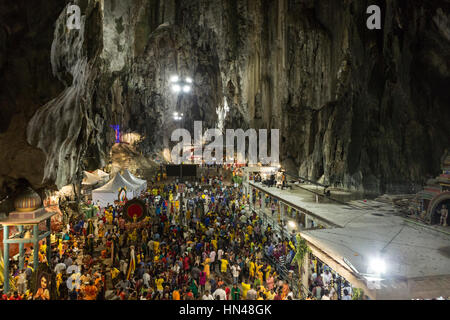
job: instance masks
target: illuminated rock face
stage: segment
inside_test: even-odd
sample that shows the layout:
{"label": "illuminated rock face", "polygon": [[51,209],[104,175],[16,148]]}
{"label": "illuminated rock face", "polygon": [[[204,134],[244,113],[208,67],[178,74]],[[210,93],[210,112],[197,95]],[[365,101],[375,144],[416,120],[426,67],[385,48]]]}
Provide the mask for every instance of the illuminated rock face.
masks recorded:
{"label": "illuminated rock face", "polygon": [[[138,146],[145,155],[166,148],[171,131],[179,125],[173,122],[172,113],[178,105],[185,113],[184,127],[191,129],[195,120],[204,120],[203,127],[254,128],[281,128],[281,156],[289,171],[330,184],[359,190],[394,191],[418,183],[439,171],[440,158],[450,145],[449,106],[449,51],[448,6],[434,1],[419,0],[407,5],[400,1],[392,1],[382,7],[383,21],[381,32],[366,29],[367,5],[364,1],[262,1],[213,1],[209,0],[175,1],[87,0],[70,2],[79,5],[84,16],[82,30],[69,31],[65,26],[65,6],[69,1],[18,1],[0,4],[0,167],[0,197],[15,190],[20,178],[24,178],[37,190],[55,185],[60,187],[81,178],[80,170],[102,166],[114,141],[114,133],[110,125],[119,123],[123,134],[132,133],[144,137]],[[172,74],[191,76],[196,84],[190,94],[177,98],[170,90],[169,79]]]}

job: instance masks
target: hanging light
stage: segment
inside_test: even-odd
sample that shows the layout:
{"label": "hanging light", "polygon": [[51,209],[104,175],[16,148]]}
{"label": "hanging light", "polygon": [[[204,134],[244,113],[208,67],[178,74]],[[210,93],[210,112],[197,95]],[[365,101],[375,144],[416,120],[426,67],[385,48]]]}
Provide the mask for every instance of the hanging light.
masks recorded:
{"label": "hanging light", "polygon": [[172,91],[176,93],[180,92],[181,90],[181,86],[177,84],[173,84],[175,85],[172,85]]}
{"label": "hanging light", "polygon": [[183,88],[183,92],[187,93],[191,91],[191,86],[188,85],[184,85]]}
{"label": "hanging light", "polygon": [[386,262],[380,257],[375,257],[371,259],[369,263],[369,273],[371,273],[379,275],[384,274],[386,271]]}
{"label": "hanging light", "polygon": [[192,83],[193,82],[192,78],[188,77],[184,80],[186,80],[186,83]]}
{"label": "hanging light", "polygon": [[175,83],[179,81],[179,77],[177,75],[173,75],[172,77],[171,75],[170,82]]}

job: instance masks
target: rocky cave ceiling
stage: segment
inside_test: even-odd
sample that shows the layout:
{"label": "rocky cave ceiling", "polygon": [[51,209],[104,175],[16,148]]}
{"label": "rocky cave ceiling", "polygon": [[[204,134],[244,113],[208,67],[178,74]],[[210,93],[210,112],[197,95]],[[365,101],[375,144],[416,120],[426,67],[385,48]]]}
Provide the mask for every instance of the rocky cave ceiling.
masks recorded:
{"label": "rocky cave ceiling", "polygon": [[[138,149],[148,156],[164,147],[164,139],[174,127],[170,118],[178,100],[169,90],[168,79],[174,73],[190,75],[195,83],[192,94],[180,101],[186,116],[185,123],[189,128],[194,120],[204,120],[204,127],[216,127],[219,121],[227,128],[279,128],[281,132],[281,161],[290,171],[314,180],[321,179],[337,187],[378,192],[407,192],[438,172],[441,158],[450,146],[450,1],[362,0],[228,0],[75,0],[70,3],[80,5],[82,16],[81,31],[66,28],[66,8],[70,1],[29,0],[0,0],[0,200],[26,182],[38,190],[63,186],[79,179],[83,169],[94,169],[106,165],[114,137],[110,124],[121,124],[123,132],[135,132],[144,137]],[[375,2],[383,11],[383,30],[373,31],[366,29],[366,8]]]}

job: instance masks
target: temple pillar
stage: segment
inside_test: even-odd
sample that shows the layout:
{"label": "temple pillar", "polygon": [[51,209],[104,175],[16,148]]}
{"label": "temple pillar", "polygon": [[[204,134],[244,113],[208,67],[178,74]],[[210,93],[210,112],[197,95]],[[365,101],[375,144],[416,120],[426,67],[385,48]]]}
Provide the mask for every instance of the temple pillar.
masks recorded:
{"label": "temple pillar", "polygon": [[33,267],[36,271],[39,263],[39,255],[38,257],[39,249],[39,226],[40,225],[36,224],[34,225],[33,226],[33,246],[34,250],[33,261]]}
{"label": "temple pillar", "polygon": [[51,257],[51,222],[51,218],[50,218],[46,220],[47,231],[50,232],[48,236],[46,238],[46,247],[47,253],[46,251],[47,259],[47,260],[50,265]]}
{"label": "temple pillar", "polygon": [[311,221],[308,216],[309,215],[305,215],[305,229],[309,229],[311,227],[310,225]]}
{"label": "temple pillar", "polygon": [[[24,266],[24,262],[25,258],[24,253],[24,243],[19,243],[19,269],[22,270]],[[18,226],[18,228],[21,235],[24,229],[23,225]]]}

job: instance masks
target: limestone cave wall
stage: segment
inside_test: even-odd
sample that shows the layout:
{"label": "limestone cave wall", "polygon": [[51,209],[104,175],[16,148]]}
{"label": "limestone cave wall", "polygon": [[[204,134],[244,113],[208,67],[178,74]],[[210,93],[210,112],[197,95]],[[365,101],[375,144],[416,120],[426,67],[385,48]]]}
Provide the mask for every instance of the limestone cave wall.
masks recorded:
{"label": "limestone cave wall", "polygon": [[[186,114],[182,127],[191,128],[194,120],[204,120],[204,127],[247,128],[277,128],[281,130],[281,161],[291,173],[345,188],[378,192],[411,192],[429,176],[438,173],[441,156],[450,145],[449,72],[450,50],[449,1],[361,0],[253,0],[164,0],[77,0],[83,16],[81,30],[68,30],[65,25],[67,1],[11,1],[0,0],[0,160],[0,200],[25,182],[38,189],[60,186],[79,180],[81,170],[105,165],[113,140],[112,124],[120,124],[124,132],[134,132],[142,137],[139,148],[143,154],[149,156],[167,147],[167,138],[176,126],[171,117],[176,107]],[[172,74],[192,76],[195,84],[191,94],[177,97],[170,90],[168,80]],[[368,30],[366,9],[371,3],[382,7],[382,30]]]}

